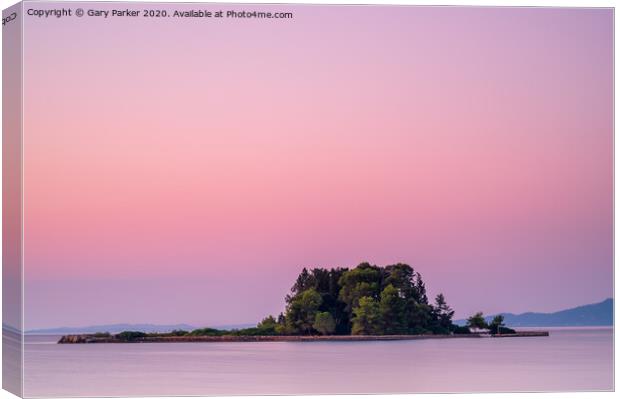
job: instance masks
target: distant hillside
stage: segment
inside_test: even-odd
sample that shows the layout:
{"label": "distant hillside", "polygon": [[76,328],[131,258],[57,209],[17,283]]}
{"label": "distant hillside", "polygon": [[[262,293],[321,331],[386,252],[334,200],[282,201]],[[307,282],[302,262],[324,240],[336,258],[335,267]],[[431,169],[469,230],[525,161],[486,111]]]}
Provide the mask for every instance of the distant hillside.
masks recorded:
{"label": "distant hillside", "polygon": [[[186,324],[163,325],[147,324],[112,324],[110,325],[101,325],[81,327],[62,327],[54,328],[29,330],[25,332],[28,334],[81,334],[101,332],[117,333],[124,331],[140,331],[149,333],[154,332],[164,333],[176,330],[182,330],[191,331],[199,327]],[[241,329],[255,326],[255,324],[236,324],[232,325],[228,325],[208,326],[219,329]]]}
{"label": "distant hillside", "polygon": [[129,330],[148,332],[169,332],[173,330],[192,330],[196,328],[186,324],[164,325],[144,324],[113,324],[109,325],[103,325],[80,327],[63,327],[44,329],[29,330],[25,333],[38,334],[68,334],[105,332],[116,333],[123,331],[131,331]]}
{"label": "distant hillside", "polygon": [[[501,313],[504,317],[505,324],[510,327],[541,327],[586,326],[613,326],[613,299],[609,298],[599,303],[586,305],[551,313],[539,313],[529,312],[520,314],[506,313]],[[455,323],[461,325],[465,325],[467,320],[456,320]],[[485,317],[489,322],[495,315]]]}
{"label": "distant hillside", "polygon": [[14,327],[4,323],[2,323],[2,327],[3,333],[8,333],[20,335],[21,334],[20,330]]}
{"label": "distant hillside", "polygon": [[[502,313],[505,319],[505,324],[510,327],[544,327],[577,326],[613,326],[613,299],[609,298],[599,303],[591,304],[552,313],[537,313],[531,312],[520,314]],[[32,334],[70,334],[104,332],[117,333],[123,331],[136,331],[165,333],[174,330],[185,330],[190,331],[196,329],[196,326],[184,324],[166,325],[144,324],[112,324],[110,325],[102,325],[82,327],[65,327],[30,330],[25,333]],[[256,324],[242,324],[209,326],[209,327],[228,330],[254,327]],[[467,320],[455,320],[455,324],[465,325]],[[491,320],[494,315],[486,317],[487,321]],[[3,329],[9,326],[3,325]]]}

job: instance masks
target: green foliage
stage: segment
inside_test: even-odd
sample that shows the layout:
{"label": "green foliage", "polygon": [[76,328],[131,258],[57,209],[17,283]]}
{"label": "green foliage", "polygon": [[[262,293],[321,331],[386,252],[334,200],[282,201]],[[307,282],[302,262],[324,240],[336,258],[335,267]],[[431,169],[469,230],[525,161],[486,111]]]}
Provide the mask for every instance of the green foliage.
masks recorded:
{"label": "green foliage", "polygon": [[[317,313],[329,313],[334,321],[334,334],[424,334],[435,333],[448,334],[453,330],[452,319],[454,312],[447,304],[442,293],[436,297],[434,306],[428,303],[426,287],[421,275],[408,265],[401,263],[381,267],[367,263],[362,263],[353,269],[340,268],[330,269],[315,268],[302,270],[292,287],[290,294],[286,296],[286,312],[276,319],[268,318],[259,324],[274,325],[275,334],[309,334],[326,331],[315,327]],[[362,298],[366,298],[362,307],[361,303]]]}
{"label": "green foliage", "polygon": [[450,329],[450,331],[454,334],[470,334],[471,332],[469,328],[465,326],[452,325]]}
{"label": "green foliage", "polygon": [[[338,282],[340,278],[348,269],[344,268],[322,269],[324,268],[314,268],[309,271],[304,268],[291,289],[291,293],[285,297],[288,308],[295,299],[305,291],[309,289],[313,289],[320,294],[322,301],[318,311],[330,313],[334,318],[336,325],[334,333],[338,334],[350,334],[350,316],[349,312],[345,311],[345,304],[339,300],[339,293],[341,288]],[[289,319],[288,325],[279,317],[277,330],[292,334],[296,333],[295,322]]]}
{"label": "green foliage", "polygon": [[190,332],[189,335],[194,336],[220,336],[225,335],[230,332],[224,330],[220,330],[212,328],[199,328],[201,329],[196,329]]}
{"label": "green foliage", "polygon": [[427,297],[425,284],[422,279],[421,274],[417,273],[416,275],[415,288],[417,299],[416,297],[417,302],[424,304],[428,304],[428,299]]}
{"label": "green foliage", "polygon": [[441,293],[436,296],[434,309],[437,321],[437,326],[435,330],[436,332],[441,334],[445,334],[449,333],[452,325],[452,319],[454,312],[447,304],[444,295]]}
{"label": "green foliage", "polygon": [[259,324],[258,322],[257,328],[262,329],[274,329],[277,324],[277,323],[276,319],[272,316],[270,315],[262,320]]}
{"label": "green foliage", "polygon": [[113,336],[108,332],[97,332],[93,334],[93,337],[98,338],[110,338]]}
{"label": "green foliage", "polygon": [[335,330],[336,324],[334,319],[332,315],[328,312],[318,312],[315,317],[315,321],[313,325],[314,329],[323,335],[327,335],[332,334]]}
{"label": "green foliage", "polygon": [[286,318],[284,314],[280,313],[277,319],[276,324],[274,328],[275,333],[278,335],[285,335],[289,333],[286,326]]}
{"label": "green foliage", "polygon": [[124,331],[115,335],[115,338],[120,340],[129,342],[138,340],[147,337],[147,334],[143,332],[137,331]]}
{"label": "green foliage", "polygon": [[367,296],[359,298],[358,306],[353,309],[353,315],[352,322],[353,320],[352,335],[379,335],[383,333],[381,316],[378,301],[374,298]]}
{"label": "green foliage", "polygon": [[[408,265],[401,263],[381,267],[367,263],[362,263],[353,269],[341,268],[325,269],[321,268],[303,269],[286,297],[286,309],[276,317],[267,315],[256,327],[229,331],[210,328],[200,328],[190,332],[178,330],[165,334],[171,336],[248,336],[330,334],[361,334],[370,335],[393,334],[468,334],[469,328],[452,325],[453,310],[448,306],[442,293],[436,296],[434,306],[428,303],[426,287],[421,275]],[[126,331],[115,336],[119,339],[128,341],[141,339],[150,335],[139,332]],[[486,325],[481,313],[470,318],[469,325],[485,329]],[[499,323],[496,331],[505,331]]]}
{"label": "green foliage", "polygon": [[308,289],[312,288],[316,288],[316,281],[315,277],[308,272],[307,268],[303,268],[301,272],[297,278],[292,288],[291,287],[291,292],[295,295],[300,294]]}
{"label": "green foliage", "polygon": [[312,333],[312,327],[317,313],[322,302],[321,296],[314,288],[310,288],[292,297],[287,309],[286,319],[287,323],[287,329],[294,333],[308,334]]}
{"label": "green foliage", "polygon": [[[342,268],[325,269],[321,268],[303,269],[286,297],[286,309],[276,317],[270,315],[259,322],[256,327],[229,331],[203,327],[192,331],[176,330],[166,334],[147,334],[136,331],[125,331],[114,336],[124,341],[135,341],[150,336],[226,336],[243,336],[317,334],[361,334],[370,335],[393,334],[468,334],[469,328],[452,325],[453,311],[448,305],[443,294],[438,294],[433,305],[428,303],[426,287],[421,275],[408,265],[401,263],[381,267],[365,262],[352,269]],[[482,313],[478,313],[467,320],[470,327],[487,328]],[[503,327],[503,320],[491,322],[491,328],[502,333],[514,330]],[[111,335],[107,333],[98,333],[102,339]]]}
{"label": "green foliage", "polygon": [[345,304],[345,310],[349,312],[359,305],[359,300],[363,297],[370,297],[375,299],[379,299],[381,288],[382,273],[380,268],[366,263],[362,263],[355,268],[344,273],[339,280],[339,284],[341,287],[339,294],[339,300]]}
{"label": "green foliage", "polygon": [[229,335],[232,336],[268,336],[277,335],[276,328],[277,324],[272,316],[269,316],[262,321],[255,327],[233,330],[222,330],[211,328],[203,328],[194,330],[186,335],[195,336],[225,336]]}
{"label": "green foliage", "polygon": [[433,328],[436,324],[436,319],[434,319],[434,314],[433,309],[430,305],[423,303],[417,303],[409,303],[407,315],[409,333],[414,334],[429,334],[433,333]]}
{"label": "green foliage", "polygon": [[489,324],[488,327],[491,333],[494,334],[514,334],[516,331],[512,329],[505,327],[504,322],[504,316],[500,314],[495,316]]}
{"label": "green foliage", "polygon": [[230,331],[225,335],[240,336],[270,336],[277,335],[275,331],[275,326],[270,327],[264,327],[260,328],[258,327],[254,327]]}
{"label": "green foliage", "polygon": [[487,324],[485,320],[482,312],[477,312],[472,316],[468,318],[467,322],[467,326],[471,328],[483,329],[487,329],[489,327]]}
{"label": "green foliage", "polygon": [[503,315],[499,314],[497,314],[488,325],[489,331],[493,334],[497,334],[504,325],[504,319]]}
{"label": "green foliage", "polygon": [[398,264],[386,266],[384,272],[386,276],[384,280],[384,286],[391,285],[408,297],[414,295],[413,291],[415,288],[413,282],[415,274],[414,270],[409,265],[398,263]]}
{"label": "green foliage", "polygon": [[242,329],[230,331],[229,335],[244,336],[270,336],[278,334],[276,330],[278,323],[274,317],[270,315],[258,323],[256,327]]}
{"label": "green foliage", "polygon": [[499,327],[499,334],[515,334],[516,332],[515,330],[507,327]]}
{"label": "green foliage", "polygon": [[384,334],[402,334],[407,332],[406,310],[407,304],[407,300],[401,296],[400,291],[391,284],[388,284],[381,293],[381,297],[379,305],[379,310]]}

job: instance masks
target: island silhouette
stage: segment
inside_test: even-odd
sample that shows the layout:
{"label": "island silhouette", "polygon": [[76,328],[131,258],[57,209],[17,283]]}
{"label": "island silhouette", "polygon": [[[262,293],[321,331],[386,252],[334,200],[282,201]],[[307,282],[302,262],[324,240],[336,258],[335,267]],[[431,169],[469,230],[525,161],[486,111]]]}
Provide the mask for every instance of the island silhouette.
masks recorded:
{"label": "island silhouette", "polygon": [[504,325],[504,316],[498,315],[487,321],[481,311],[467,319],[466,327],[457,324],[452,321],[454,313],[441,292],[431,302],[428,297],[425,284],[420,273],[407,264],[399,263],[381,267],[365,262],[351,269],[345,268],[303,268],[285,299],[285,310],[277,316],[269,315],[253,327],[236,329],[200,328],[191,330],[175,329],[166,333],[128,330],[114,334],[107,332],[62,336],[58,343],[136,342],[207,341],[257,341],[360,340],[411,339],[468,336],[532,336],[549,335],[544,331],[518,332]]}

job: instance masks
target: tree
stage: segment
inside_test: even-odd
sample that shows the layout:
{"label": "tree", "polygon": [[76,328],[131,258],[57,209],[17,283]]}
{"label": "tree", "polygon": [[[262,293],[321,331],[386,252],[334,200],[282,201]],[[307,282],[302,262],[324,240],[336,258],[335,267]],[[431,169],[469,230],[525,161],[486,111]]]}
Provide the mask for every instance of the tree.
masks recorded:
{"label": "tree", "polygon": [[122,341],[129,341],[129,342],[138,340],[147,337],[147,334],[143,332],[139,331],[124,331],[115,335],[116,338]]}
{"label": "tree", "polygon": [[352,322],[353,320],[352,334],[357,335],[375,335],[382,334],[381,323],[381,318],[378,301],[374,298],[367,296],[360,298],[357,307],[353,309],[353,315]]}
{"label": "tree", "polygon": [[449,332],[451,328],[452,324],[452,318],[455,312],[448,306],[444,296],[442,293],[441,293],[436,296],[435,301],[435,310],[437,317],[438,326],[441,333],[445,334]]}
{"label": "tree", "polygon": [[274,329],[276,334],[280,335],[284,335],[288,333],[286,322],[286,318],[284,314],[280,313],[278,316],[276,325]]}
{"label": "tree", "polygon": [[258,322],[257,328],[263,329],[268,328],[274,328],[277,323],[275,319],[272,315],[270,315],[265,318],[259,323]]}
{"label": "tree", "polygon": [[504,326],[504,316],[500,314],[499,314],[494,317],[489,325],[490,332],[493,334],[501,334],[502,330]]}
{"label": "tree", "polygon": [[436,318],[433,312],[433,308],[429,305],[424,303],[418,303],[414,301],[410,301],[407,310],[407,322],[408,332],[412,334],[428,334],[433,333],[433,325],[436,324]]}
{"label": "tree", "polygon": [[189,333],[189,335],[196,336],[221,336],[226,334],[227,332],[226,330],[222,330],[206,327],[208,328],[201,328],[193,330]]}
{"label": "tree", "polygon": [[295,297],[301,294],[306,290],[310,288],[314,288],[315,285],[312,277],[305,266],[301,272],[298,276],[294,284],[291,289],[291,294],[287,295],[285,299],[288,305]]}
{"label": "tree", "polygon": [[400,296],[400,291],[391,284],[390,284],[382,291],[379,306],[380,315],[383,326],[384,334],[401,334],[406,332],[405,317],[406,300]]}
{"label": "tree", "polygon": [[[285,299],[287,304],[285,314],[279,316],[275,322],[274,331],[278,334],[310,334],[319,331],[314,325],[318,313],[328,313],[335,323],[332,334],[351,334],[355,327],[355,333],[416,334],[439,333],[446,334],[453,331],[452,319],[454,312],[446,303],[445,298],[441,294],[436,298],[434,306],[428,303],[426,287],[421,275],[410,266],[403,263],[398,263],[381,267],[365,262],[352,269],[342,268],[303,268]],[[274,321],[268,318],[258,325],[263,328]],[[326,316],[322,315],[320,326]],[[366,298],[362,307],[361,298]]]}
{"label": "tree", "polygon": [[344,272],[338,281],[341,287],[339,295],[339,300],[345,303],[345,310],[351,314],[353,309],[358,306],[360,298],[367,296],[378,300],[381,292],[382,271],[379,267],[366,263],[362,263],[354,269]]}
{"label": "tree", "polygon": [[346,304],[339,300],[339,294],[341,287],[338,282],[343,274],[349,270],[345,268],[323,269],[316,268],[311,270],[316,282],[315,288],[322,298],[322,302],[319,310],[322,312],[327,312],[331,314],[335,322],[335,328],[334,332],[338,334],[350,334],[350,315],[345,309]]}
{"label": "tree", "polygon": [[292,287],[290,292],[285,299],[288,307],[292,301],[308,289],[313,289],[320,294],[322,300],[319,309],[322,312],[329,312],[332,316],[336,324],[335,333],[340,334],[350,334],[350,312],[345,310],[346,304],[338,299],[341,288],[339,281],[343,274],[349,270],[345,268],[333,268],[331,269],[317,268],[308,269],[304,267]]}
{"label": "tree", "polygon": [[416,278],[415,283],[416,291],[417,299],[416,297],[417,302],[424,304],[428,304],[428,300],[426,290],[425,284],[422,279],[422,277],[420,273],[416,273]]}
{"label": "tree", "polygon": [[471,328],[484,329],[488,328],[488,326],[485,320],[482,312],[477,312],[472,316],[468,318],[467,322],[467,326]]}
{"label": "tree", "polygon": [[315,321],[312,327],[323,335],[328,335],[333,333],[335,329],[336,325],[335,320],[329,312],[318,312],[315,317]]}
{"label": "tree", "polygon": [[391,285],[397,289],[402,296],[407,297],[411,296],[415,288],[413,280],[415,273],[413,269],[408,264],[397,263],[399,264],[389,265],[384,268],[384,273],[387,275],[384,279],[384,286]]}
{"label": "tree", "polygon": [[315,289],[311,288],[292,298],[287,309],[286,319],[287,325],[287,329],[294,333],[303,333],[310,334],[312,330],[312,326],[315,320],[315,316],[322,301],[320,294]]}
{"label": "tree", "polygon": [[277,329],[278,324],[274,317],[270,315],[262,320],[262,321],[256,325],[257,335],[273,335],[277,333],[276,327]]}
{"label": "tree", "polygon": [[461,326],[453,324],[450,329],[450,331],[454,334],[459,334],[457,335],[466,334],[471,334],[471,332],[469,328],[464,326]]}

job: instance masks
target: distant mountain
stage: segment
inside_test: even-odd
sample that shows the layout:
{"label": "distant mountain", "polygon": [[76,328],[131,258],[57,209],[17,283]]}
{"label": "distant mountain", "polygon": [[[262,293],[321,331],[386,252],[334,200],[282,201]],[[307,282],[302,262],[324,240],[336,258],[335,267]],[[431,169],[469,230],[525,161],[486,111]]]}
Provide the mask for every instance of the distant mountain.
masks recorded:
{"label": "distant mountain", "polygon": [[117,333],[123,331],[128,331],[159,332],[169,332],[173,330],[192,330],[197,327],[185,324],[166,325],[144,324],[112,324],[110,325],[101,325],[81,327],[63,327],[44,329],[27,330],[26,333],[31,334],[55,334],[88,333],[104,332]]}
{"label": "distant mountain", "polygon": [[2,327],[3,333],[9,333],[14,334],[21,335],[21,331],[18,329],[8,324],[2,323]]}
{"label": "distant mountain", "polygon": [[[165,325],[147,324],[111,324],[109,325],[100,325],[81,327],[63,327],[44,329],[37,329],[25,331],[28,334],[68,334],[91,333],[102,332],[117,333],[123,331],[129,331],[156,332],[163,333],[175,330],[183,330],[190,331],[200,327],[184,324]],[[255,327],[257,324],[236,324],[226,325],[208,326],[213,328],[230,330],[235,329],[239,329],[251,327]]]}
{"label": "distant mountain", "polygon": [[[505,324],[509,327],[547,327],[580,326],[613,326],[613,299],[609,298],[599,303],[590,304],[551,313],[539,313],[529,312],[520,314],[506,313],[501,313],[504,317]],[[467,320],[455,320],[455,324],[465,325]],[[495,315],[485,317],[488,323]]]}
{"label": "distant mountain", "polygon": [[[510,327],[545,327],[578,326],[613,326],[613,299],[609,298],[599,303],[586,305],[551,313],[537,313],[531,312],[519,314],[507,313],[501,313],[504,317],[505,324]],[[61,334],[107,332],[114,333],[130,330],[148,332],[169,332],[173,330],[185,330],[190,331],[199,327],[186,324],[165,325],[145,324],[113,324],[82,327],[65,327],[30,330],[25,332],[29,334]],[[209,326],[220,329],[240,329],[256,326],[252,323],[240,324]],[[466,320],[462,319],[453,321],[459,325],[466,325]],[[487,321],[491,320],[495,315],[485,317]],[[9,328],[4,324],[3,328]]]}

